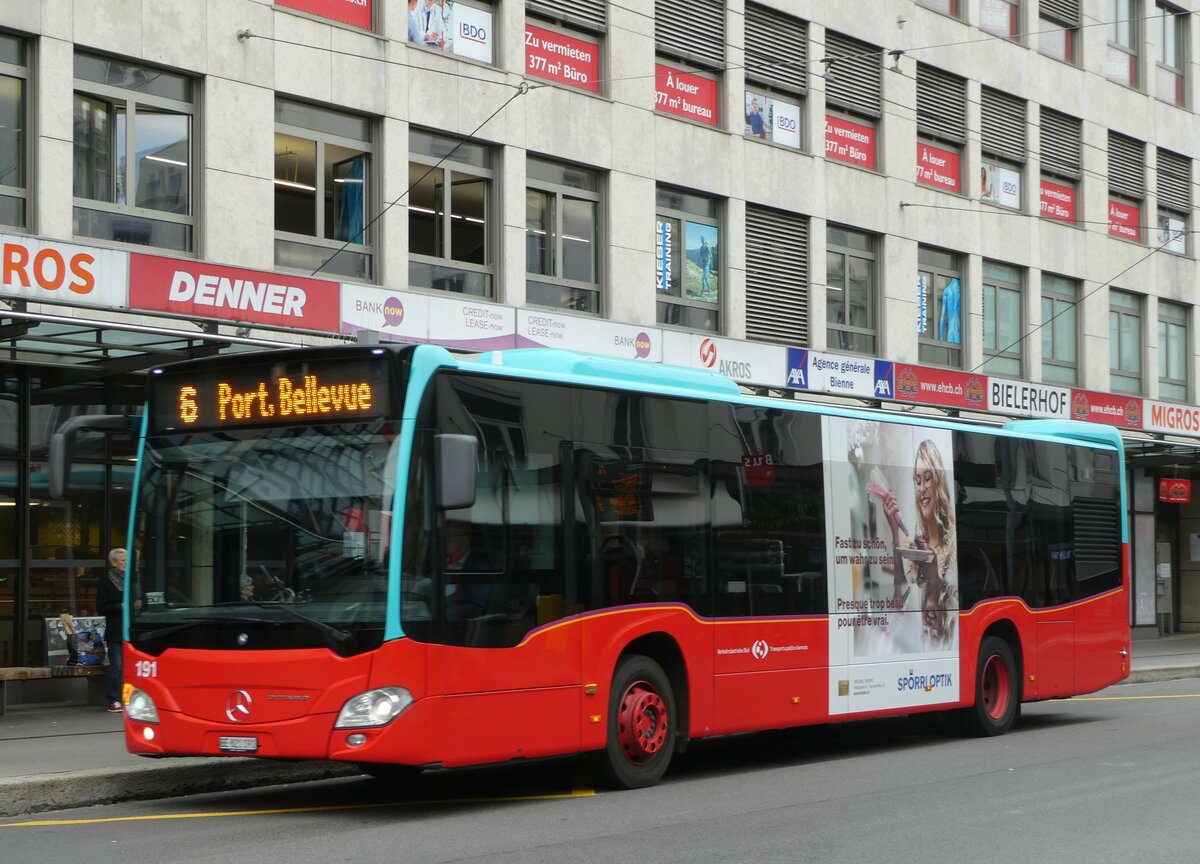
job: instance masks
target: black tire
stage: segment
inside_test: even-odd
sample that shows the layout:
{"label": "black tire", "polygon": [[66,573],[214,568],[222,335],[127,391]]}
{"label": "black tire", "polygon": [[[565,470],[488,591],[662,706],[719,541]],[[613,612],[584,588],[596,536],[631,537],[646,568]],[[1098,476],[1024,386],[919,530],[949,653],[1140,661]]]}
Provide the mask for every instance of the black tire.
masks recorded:
{"label": "black tire", "polygon": [[1012,648],[1006,640],[994,636],[984,638],[980,648],[975,681],[975,701],[973,706],[964,710],[962,716],[964,728],[967,733],[977,737],[989,737],[1002,735],[1009,731],[1019,714],[1021,685]]}
{"label": "black tire", "polygon": [[364,774],[376,780],[385,781],[396,784],[407,784],[411,783],[422,773],[422,769],[418,767],[383,763],[358,763],[357,767]]}
{"label": "black tire", "polygon": [[657,784],[667,769],[676,745],[676,709],[674,693],[669,678],[658,663],[649,657],[634,654],[622,657],[615,670],[609,701],[606,748],[593,754],[593,764],[598,784],[606,788],[623,789],[643,788]]}

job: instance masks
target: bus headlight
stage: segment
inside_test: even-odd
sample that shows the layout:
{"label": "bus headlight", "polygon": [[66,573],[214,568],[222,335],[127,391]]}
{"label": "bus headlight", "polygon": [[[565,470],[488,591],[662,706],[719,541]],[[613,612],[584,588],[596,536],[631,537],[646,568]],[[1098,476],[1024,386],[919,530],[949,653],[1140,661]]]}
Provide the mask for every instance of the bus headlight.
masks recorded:
{"label": "bus headlight", "polygon": [[335,729],[373,727],[380,727],[389,724],[413,703],[413,699],[409,691],[400,687],[385,687],[361,693],[348,700],[342,708],[335,724]]}
{"label": "bus headlight", "polygon": [[160,722],[155,703],[149,695],[135,687],[131,692],[126,705],[126,716],[131,720],[146,723],[156,724]]}

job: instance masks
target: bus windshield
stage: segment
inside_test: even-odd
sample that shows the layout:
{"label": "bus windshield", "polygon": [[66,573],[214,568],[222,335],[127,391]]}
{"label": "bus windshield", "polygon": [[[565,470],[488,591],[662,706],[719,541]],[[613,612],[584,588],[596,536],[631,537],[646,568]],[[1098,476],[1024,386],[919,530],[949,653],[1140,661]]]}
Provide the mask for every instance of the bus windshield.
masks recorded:
{"label": "bus windshield", "polygon": [[148,438],[144,453],[135,534],[142,546],[133,550],[130,639],[138,648],[157,654],[169,647],[256,649],[325,646],[344,656],[379,646],[383,636],[392,492],[394,423],[380,422],[226,430]]}

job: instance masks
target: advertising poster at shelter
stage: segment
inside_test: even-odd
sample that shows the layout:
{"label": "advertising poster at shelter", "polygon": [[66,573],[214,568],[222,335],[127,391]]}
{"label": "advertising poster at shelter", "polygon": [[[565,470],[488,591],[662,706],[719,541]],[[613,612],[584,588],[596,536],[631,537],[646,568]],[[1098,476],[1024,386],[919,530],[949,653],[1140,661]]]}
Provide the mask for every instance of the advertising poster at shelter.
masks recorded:
{"label": "advertising poster at shelter", "polygon": [[950,703],[958,699],[958,569],[955,515],[952,437],[949,431],[848,418],[823,417],[828,510],[827,554],[830,566],[830,703],[833,714]]}

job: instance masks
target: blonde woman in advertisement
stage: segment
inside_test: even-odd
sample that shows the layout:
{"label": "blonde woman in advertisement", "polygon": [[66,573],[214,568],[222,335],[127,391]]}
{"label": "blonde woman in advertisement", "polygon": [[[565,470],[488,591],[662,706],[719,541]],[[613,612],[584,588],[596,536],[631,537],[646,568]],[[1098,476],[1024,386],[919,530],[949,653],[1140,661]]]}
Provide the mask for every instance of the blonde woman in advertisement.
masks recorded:
{"label": "blonde woman in advertisement", "polygon": [[956,532],[953,504],[943,460],[936,444],[928,438],[919,445],[915,459],[913,478],[917,513],[916,534],[910,545],[902,543],[901,533],[908,535],[900,510],[900,503],[889,489],[880,497],[883,509],[891,530],[894,553],[894,598],[903,601],[903,611],[921,611],[921,645],[926,650],[948,650],[955,645],[957,594]]}

